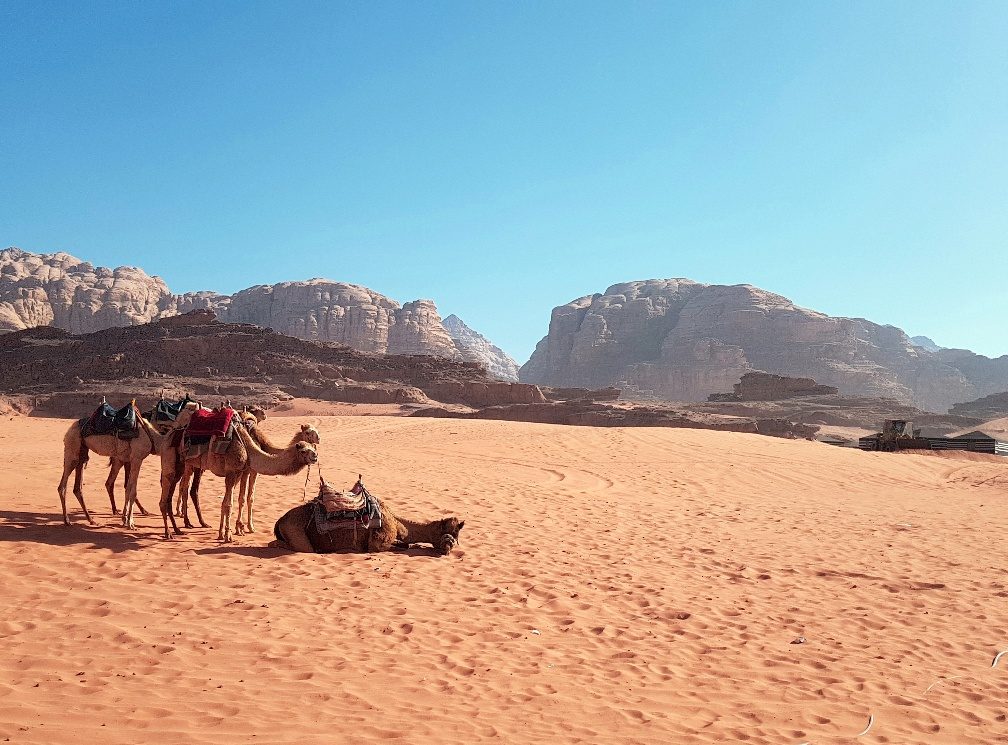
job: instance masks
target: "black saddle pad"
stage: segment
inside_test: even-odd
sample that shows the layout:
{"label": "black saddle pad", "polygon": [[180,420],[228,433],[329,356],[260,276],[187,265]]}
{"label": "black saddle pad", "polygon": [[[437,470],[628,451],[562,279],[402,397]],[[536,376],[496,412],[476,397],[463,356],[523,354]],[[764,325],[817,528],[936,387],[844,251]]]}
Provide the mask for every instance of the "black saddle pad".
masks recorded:
{"label": "black saddle pad", "polygon": [[102,403],[90,417],[80,420],[82,436],[86,437],[92,435],[114,435],[122,439],[130,439],[138,435],[138,423],[133,402],[117,410],[106,403]]}
{"label": "black saddle pad", "polygon": [[159,400],[151,410],[144,415],[151,423],[168,422],[174,422],[185,406],[189,403],[194,401],[187,395],[175,403],[163,399]]}

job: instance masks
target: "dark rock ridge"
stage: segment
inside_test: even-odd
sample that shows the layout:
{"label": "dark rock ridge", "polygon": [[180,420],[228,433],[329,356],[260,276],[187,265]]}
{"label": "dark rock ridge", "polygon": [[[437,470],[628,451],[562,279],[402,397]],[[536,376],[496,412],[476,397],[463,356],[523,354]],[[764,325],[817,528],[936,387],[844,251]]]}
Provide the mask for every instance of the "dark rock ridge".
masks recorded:
{"label": "dark rock ridge", "polygon": [[840,392],[836,387],[820,385],[810,378],[793,378],[761,372],[751,372],[743,375],[739,383],[735,383],[733,393],[715,393],[708,397],[708,401],[763,401],[782,400],[807,396],[836,395]]}
{"label": "dark rock ridge", "polygon": [[984,421],[1008,417],[1008,391],[989,395],[974,401],[959,403],[953,406],[949,413],[955,415],[971,417]]}
{"label": "dark rock ridge", "polygon": [[[477,334],[471,339],[475,349],[469,349],[469,337],[453,338],[443,324],[433,300],[416,300],[403,305],[365,287],[322,279],[255,286],[229,296],[207,291],[178,295],[171,293],[164,281],[135,267],[104,268],[91,265],[66,253],[35,254],[10,247],[0,252],[0,333],[41,326],[53,326],[77,334],[146,323],[198,309],[212,309],[223,322],[257,324],[300,339],[339,343],[360,351],[393,354],[426,354],[453,359],[480,359],[495,347]],[[517,381],[516,369],[512,375],[503,365],[504,379]],[[500,366],[488,363],[487,368],[493,376]]]}
{"label": "dark rock ridge", "polygon": [[138,326],[116,327],[76,336],[54,327],[41,327],[0,335],[0,392],[33,399],[30,409],[61,415],[78,415],[100,395],[121,392],[125,397],[154,395],[163,389],[171,397],[188,391],[195,395],[230,397],[269,405],[294,396],[350,402],[431,404],[431,400],[475,406],[542,402],[546,400],[537,386],[491,380],[480,366],[460,360],[424,355],[391,355],[362,353],[334,343],[296,339],[259,326],[216,322],[211,311],[202,310]]}
{"label": "dark rock ridge", "polygon": [[952,404],[1008,389],[1008,356],[992,359],[964,350],[941,349],[935,353],[914,344],[902,330],[856,318],[833,317],[796,306],[786,298],[749,285],[707,285],[684,279],[659,279],[617,284],[598,294],[583,297],[553,309],[548,332],[519,373],[520,381],[553,387],[622,388],[625,398],[703,401],[712,393],[728,393],[743,374],[753,371],[808,378],[837,388],[844,394],[891,399],[933,411],[946,411]]}
{"label": "dark rock ridge", "polygon": [[754,418],[702,413],[687,409],[624,403],[605,403],[584,399],[528,404],[497,405],[469,411],[443,407],[418,408],[411,416],[516,421],[546,424],[586,426],[665,427],[707,429],[758,434],[796,439],[811,439],[818,430],[818,426],[798,423],[782,418]]}
{"label": "dark rock ridge", "polygon": [[515,361],[501,349],[493,344],[482,335],[470,328],[457,316],[453,314],[443,319],[443,324],[458,348],[464,359],[481,364],[487,371],[490,376],[501,380],[518,382],[518,367]]}

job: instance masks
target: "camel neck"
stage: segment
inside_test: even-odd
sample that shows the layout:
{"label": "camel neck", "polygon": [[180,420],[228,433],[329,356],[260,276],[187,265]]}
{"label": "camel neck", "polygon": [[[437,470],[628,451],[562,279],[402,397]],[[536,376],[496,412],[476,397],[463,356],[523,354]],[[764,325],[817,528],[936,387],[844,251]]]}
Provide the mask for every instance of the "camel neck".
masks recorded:
{"label": "camel neck", "polygon": [[400,523],[406,530],[408,535],[407,542],[412,543],[430,543],[436,546],[436,541],[440,539],[439,530],[439,522],[422,522],[401,518],[397,518]]}
{"label": "camel neck", "polygon": [[262,450],[252,437],[242,427],[235,428],[246,447],[248,465],[257,473],[265,475],[291,475],[301,470],[306,464],[301,463],[295,450],[291,449],[282,451],[276,455],[271,455]]}

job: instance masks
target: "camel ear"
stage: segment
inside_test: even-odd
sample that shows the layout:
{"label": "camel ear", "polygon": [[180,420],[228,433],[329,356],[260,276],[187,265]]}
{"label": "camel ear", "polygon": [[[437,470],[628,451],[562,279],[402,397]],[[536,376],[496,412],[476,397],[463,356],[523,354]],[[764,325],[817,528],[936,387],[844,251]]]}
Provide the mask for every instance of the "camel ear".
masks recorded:
{"label": "camel ear", "polygon": [[305,424],[302,424],[301,426],[301,430],[303,431],[307,431],[309,429],[309,425]]}
{"label": "camel ear", "polygon": [[460,522],[459,521],[458,529],[461,530],[464,526],[465,522],[464,520]]}

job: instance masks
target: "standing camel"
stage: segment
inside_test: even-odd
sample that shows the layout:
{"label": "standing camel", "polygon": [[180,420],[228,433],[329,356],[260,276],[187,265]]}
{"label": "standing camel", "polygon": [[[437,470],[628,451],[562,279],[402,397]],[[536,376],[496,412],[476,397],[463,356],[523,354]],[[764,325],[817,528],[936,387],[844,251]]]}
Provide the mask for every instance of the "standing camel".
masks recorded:
{"label": "standing camel", "polygon": [[[162,463],[160,508],[164,522],[165,539],[173,538],[168,529],[169,518],[175,535],[181,535],[172,510],[172,496],[176,486],[186,492],[193,474],[197,469],[211,472],[225,479],[225,493],[222,505],[218,539],[227,542],[231,541],[230,519],[233,487],[248,468],[265,475],[291,475],[316,462],[318,458],[313,445],[299,441],[274,456],[264,452],[240,423],[234,428],[235,434],[228,449],[222,454],[214,453],[214,447],[218,438],[212,438],[206,451],[190,458],[186,458],[184,442],[173,446],[169,441],[161,450]],[[200,526],[209,527],[203,520],[197,492],[193,500]],[[192,527],[186,515],[187,501],[183,501],[183,515],[186,527]]]}
{"label": "standing camel", "polygon": [[[90,524],[95,524],[85,504],[82,491],[83,470],[89,459],[90,452],[109,458],[114,469],[125,466],[127,470],[126,495],[122,516],[124,524],[131,529],[135,528],[132,515],[132,504],[136,500],[137,482],[143,459],[161,448],[163,437],[137,410],[136,415],[141,426],[136,437],[128,440],[121,440],[114,434],[82,436],[80,421],[73,423],[64,435],[64,469],[58,488],[62,508],[64,525],[70,526],[66,505],[66,489],[70,473],[75,472],[73,492]],[[199,405],[193,402],[186,406],[173,425],[173,429],[185,426]],[[113,514],[119,514],[110,488],[110,498]]]}
{"label": "standing camel", "polygon": [[[286,447],[281,447],[272,442],[255,419],[250,417],[246,419],[250,434],[263,451],[273,455],[277,455],[299,442],[306,442],[316,446],[320,444],[320,437],[318,431],[311,424],[302,424]],[[251,468],[242,476],[240,484],[235,529],[237,535],[256,532],[253,523],[253,511],[254,491],[258,473]],[[247,522],[242,522],[243,508],[247,502]]]}

